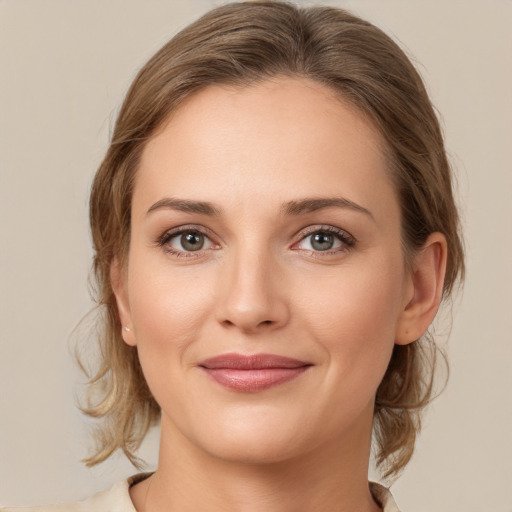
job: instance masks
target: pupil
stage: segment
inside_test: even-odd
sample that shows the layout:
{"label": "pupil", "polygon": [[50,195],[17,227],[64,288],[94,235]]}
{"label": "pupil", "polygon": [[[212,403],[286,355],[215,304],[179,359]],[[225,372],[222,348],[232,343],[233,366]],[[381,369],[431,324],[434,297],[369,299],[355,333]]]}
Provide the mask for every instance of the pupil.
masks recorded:
{"label": "pupil", "polygon": [[313,236],[312,245],[313,248],[320,251],[329,249],[333,247],[334,238],[332,235],[324,233],[318,233]]}
{"label": "pupil", "polygon": [[204,237],[202,234],[194,233],[189,233],[182,235],[181,240],[182,245],[184,249],[191,251],[195,251],[199,250],[203,247],[204,243]]}

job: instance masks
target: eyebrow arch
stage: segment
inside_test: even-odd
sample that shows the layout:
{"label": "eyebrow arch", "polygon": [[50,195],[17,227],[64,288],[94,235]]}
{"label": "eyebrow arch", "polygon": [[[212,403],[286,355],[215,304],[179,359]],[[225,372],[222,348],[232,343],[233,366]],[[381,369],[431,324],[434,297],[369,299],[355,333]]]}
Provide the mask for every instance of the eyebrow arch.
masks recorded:
{"label": "eyebrow arch", "polygon": [[170,198],[163,198],[152,205],[148,210],[146,214],[147,215],[156,210],[164,208],[177,210],[189,213],[197,213],[212,216],[220,216],[221,211],[211,203],[202,201],[194,201],[182,199]]}
{"label": "eyebrow arch", "polygon": [[374,219],[372,213],[367,209],[354,202],[342,197],[333,197],[331,198],[307,198],[300,200],[295,200],[285,203],[282,208],[283,213],[290,215],[299,215],[304,213],[308,213],[330,207],[348,208],[365,214]]}

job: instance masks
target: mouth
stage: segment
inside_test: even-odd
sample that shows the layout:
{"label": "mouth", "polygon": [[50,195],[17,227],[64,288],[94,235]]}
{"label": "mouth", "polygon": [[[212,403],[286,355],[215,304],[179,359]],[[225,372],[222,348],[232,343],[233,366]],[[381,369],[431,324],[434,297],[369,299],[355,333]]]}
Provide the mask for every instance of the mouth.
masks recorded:
{"label": "mouth", "polygon": [[229,353],[204,360],[197,365],[211,378],[219,384],[229,389],[241,392],[258,392],[285,383],[298,377],[313,365],[308,362],[277,355],[267,354],[245,355],[233,353]]}

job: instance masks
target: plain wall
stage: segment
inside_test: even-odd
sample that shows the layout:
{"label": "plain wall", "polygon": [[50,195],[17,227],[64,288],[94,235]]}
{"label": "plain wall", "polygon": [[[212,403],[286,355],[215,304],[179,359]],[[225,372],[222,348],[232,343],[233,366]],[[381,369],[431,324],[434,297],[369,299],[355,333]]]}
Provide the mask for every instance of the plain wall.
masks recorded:
{"label": "plain wall", "polygon": [[[75,397],[83,380],[70,355],[70,332],[91,306],[86,285],[91,255],[87,216],[89,184],[106,148],[112,120],[126,90],[139,67],[179,29],[219,2],[208,1],[112,0],[2,0],[0,8],[0,504],[15,506],[81,499],[137,471],[120,456],[96,468],[87,470],[78,460],[86,454],[88,424],[75,407]],[[411,464],[392,489],[403,512],[511,512],[512,452],[512,172],[510,160],[512,137],[512,2],[508,0],[340,0],[325,3],[346,7],[377,24],[400,42],[415,59],[442,118],[449,153],[459,179],[458,192],[467,237],[468,277],[463,299],[456,304],[453,328],[447,349],[451,362],[451,378],[446,392],[431,406]],[[156,461],[157,432],[152,432],[142,450],[153,468]]]}

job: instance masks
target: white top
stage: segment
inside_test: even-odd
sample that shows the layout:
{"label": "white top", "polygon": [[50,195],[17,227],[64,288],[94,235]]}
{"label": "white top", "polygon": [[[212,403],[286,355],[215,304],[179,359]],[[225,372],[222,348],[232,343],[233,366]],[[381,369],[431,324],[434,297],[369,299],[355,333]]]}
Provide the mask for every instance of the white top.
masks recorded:
{"label": "white top", "polygon": [[[148,477],[152,473],[140,473],[117,483],[109,490],[96,493],[86,500],[77,502],[25,508],[0,508],[0,512],[137,512],[133,505],[129,493],[130,486]],[[370,489],[372,494],[382,507],[384,512],[400,512],[389,490],[385,487],[378,483],[370,482]]]}

